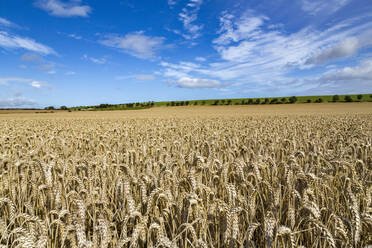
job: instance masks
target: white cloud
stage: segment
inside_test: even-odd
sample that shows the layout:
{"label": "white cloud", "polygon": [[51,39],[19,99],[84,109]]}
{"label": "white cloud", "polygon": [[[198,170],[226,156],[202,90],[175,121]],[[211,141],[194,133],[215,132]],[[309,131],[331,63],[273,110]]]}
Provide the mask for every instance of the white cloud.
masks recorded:
{"label": "white cloud", "polygon": [[11,108],[22,107],[26,107],[35,106],[37,103],[33,100],[22,98],[10,98],[8,99],[0,99],[0,107],[3,108]]}
{"label": "white cloud", "polygon": [[212,88],[221,87],[222,85],[221,81],[209,79],[193,78],[187,77],[183,77],[176,81],[178,86],[184,88]]}
{"label": "white cloud", "polygon": [[105,64],[107,62],[106,58],[102,57],[104,58],[97,58],[91,57],[85,54],[84,54],[82,58],[86,60],[90,60],[92,62],[96,64]]}
{"label": "white cloud", "polygon": [[74,75],[77,73],[73,71],[69,71],[64,74],[66,75]]}
{"label": "white cloud", "polygon": [[25,38],[18,36],[9,34],[9,33],[4,31],[0,31],[0,47],[11,49],[23,49],[39,53],[48,55],[49,54],[56,54],[54,50],[51,48],[42,44],[38,43],[33,40],[29,38]]}
{"label": "white cloud", "polygon": [[36,6],[46,11],[51,15],[59,17],[88,17],[89,13],[91,12],[91,7],[87,5],[81,5],[82,0],[73,0],[66,2],[65,2],[58,0],[39,0],[35,2]]}
{"label": "white cloud", "polygon": [[74,34],[69,34],[68,37],[73,38],[77,40],[81,40],[82,38],[82,36]]}
{"label": "white cloud", "polygon": [[321,78],[321,80],[326,81],[333,81],[331,82],[340,81],[348,81],[349,84],[352,84],[353,80],[363,80],[368,81],[371,85],[372,88],[372,59],[368,59],[363,61],[358,65],[354,67],[345,67],[341,69],[332,70],[324,74]]}
{"label": "white cloud", "polygon": [[198,16],[198,12],[203,2],[203,0],[190,0],[188,4],[183,8],[181,13],[179,13],[179,19],[183,24],[183,26],[187,33],[181,35],[186,39],[191,40],[192,40],[197,38],[201,36],[201,30],[203,29],[203,25],[197,25],[193,23],[197,20]]}
{"label": "white cloud", "polygon": [[174,0],[168,0],[168,5],[172,6],[176,4],[176,1]]}
{"label": "white cloud", "polygon": [[31,84],[32,87],[37,88],[41,88],[42,84],[40,82],[36,81],[32,81]]}
{"label": "white cloud", "polygon": [[364,41],[359,38],[355,37],[348,37],[339,43],[331,47],[324,49],[318,53],[306,60],[305,64],[316,65],[321,65],[333,60],[345,57],[348,57],[353,55],[357,53],[359,49],[365,46],[369,46],[372,45],[372,40],[371,42],[370,37]]}
{"label": "white cloud", "polygon": [[[305,27],[294,33],[285,33],[285,27],[269,29],[270,19],[260,15],[253,16],[252,12],[247,12],[241,18],[223,13],[230,22],[226,25],[226,21],[222,17],[220,35],[213,43],[216,50],[220,56],[220,59],[208,64],[200,64],[181,62],[173,64],[166,62],[159,63],[163,67],[162,75],[171,80],[176,81],[183,77],[190,78],[212,78],[222,82],[227,81],[235,83],[227,85],[227,89],[233,89],[241,94],[241,89],[246,89],[249,94],[265,95],[269,92],[292,94],[316,88],[326,78],[313,78],[307,81],[302,78],[294,78],[287,75],[294,70],[302,70],[310,68],[309,61],[313,60],[312,63],[328,62],[342,57],[355,55],[357,50],[370,44],[372,22],[368,20],[364,22],[360,19],[348,19],[322,30],[318,30],[311,26]],[[328,89],[335,83],[328,80],[322,87]],[[357,83],[355,77],[350,84]],[[367,84],[365,79],[363,85]]]}
{"label": "white cloud", "polygon": [[143,31],[137,31],[139,32],[130,33],[123,36],[114,35],[108,36],[106,40],[98,41],[102,44],[106,46],[116,48],[122,50],[122,51],[138,58],[145,59],[151,59],[155,58],[157,51],[163,47],[164,37],[159,37],[149,36],[145,35]]}
{"label": "white cloud", "polygon": [[250,10],[241,17],[236,21],[234,21],[235,16],[228,13],[224,12],[220,18],[220,25],[221,27],[219,32],[221,35],[217,38],[212,42],[219,45],[226,45],[232,42],[237,42],[245,39],[256,38],[254,37],[260,33],[259,29],[264,23],[264,21],[270,19],[265,16],[253,16]]}
{"label": "white cloud", "polygon": [[23,78],[0,78],[0,85],[7,85],[11,82],[22,83],[33,81],[32,80]]}
{"label": "white cloud", "polygon": [[331,14],[337,11],[349,3],[352,0],[328,0],[326,1],[322,0],[302,0],[301,3],[302,10],[303,10],[311,15],[316,15],[320,13],[324,13]]}
{"label": "white cloud", "polygon": [[1,18],[0,16],[0,26],[10,27],[15,26],[15,24],[4,18]]}
{"label": "white cloud", "polygon": [[30,86],[34,88],[38,88],[38,89],[43,87],[46,86],[50,85],[49,83],[45,82],[38,81],[30,79],[24,78],[0,78],[0,85],[8,85],[11,83],[26,83],[30,85]]}
{"label": "white cloud", "polygon": [[206,58],[202,57],[196,57],[195,60],[201,62],[205,62],[206,60]]}

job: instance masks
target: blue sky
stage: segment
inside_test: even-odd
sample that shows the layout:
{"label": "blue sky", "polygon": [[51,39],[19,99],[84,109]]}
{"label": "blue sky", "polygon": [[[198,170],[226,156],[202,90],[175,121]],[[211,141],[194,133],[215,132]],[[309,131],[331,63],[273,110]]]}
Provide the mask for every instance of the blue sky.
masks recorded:
{"label": "blue sky", "polygon": [[145,0],[99,1],[65,0],[0,0],[0,108],[19,107],[71,106],[144,101],[178,100],[332,94],[372,93],[372,0],[278,0],[274,1],[260,0]]}

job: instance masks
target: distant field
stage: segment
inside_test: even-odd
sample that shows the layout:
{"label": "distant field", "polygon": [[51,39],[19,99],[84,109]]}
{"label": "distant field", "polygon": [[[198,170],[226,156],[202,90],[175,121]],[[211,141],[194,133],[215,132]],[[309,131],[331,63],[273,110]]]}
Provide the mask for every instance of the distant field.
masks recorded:
{"label": "distant field", "polygon": [[208,118],[233,118],[251,116],[290,115],[314,115],[335,114],[372,113],[372,102],[354,102],[345,104],[337,103],[329,103],[293,104],[279,105],[275,104],[263,105],[250,105],[208,106],[196,106],[192,105],[188,106],[170,107],[161,107],[127,111],[118,110],[114,111],[74,111],[70,112],[64,111],[57,111],[40,114],[29,111],[4,111],[4,113],[12,113],[12,115],[0,114],[0,118],[34,118],[38,119],[61,118],[70,118],[74,119],[89,118],[107,119],[124,118]]}
{"label": "distant field", "polygon": [[17,109],[0,109],[0,114],[16,114],[33,113],[51,113],[58,112],[61,110],[52,110],[54,111],[48,110],[37,110]]}

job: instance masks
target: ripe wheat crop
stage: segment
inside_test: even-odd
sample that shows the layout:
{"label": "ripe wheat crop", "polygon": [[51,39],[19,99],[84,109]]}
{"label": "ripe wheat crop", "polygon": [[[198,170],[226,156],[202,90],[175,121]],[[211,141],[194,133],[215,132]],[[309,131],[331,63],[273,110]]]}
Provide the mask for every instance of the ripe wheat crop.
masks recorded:
{"label": "ripe wheat crop", "polygon": [[75,119],[4,119],[0,121],[0,247],[237,247],[364,247],[372,243],[372,114],[339,114],[335,115],[289,116],[263,116],[220,118]]}

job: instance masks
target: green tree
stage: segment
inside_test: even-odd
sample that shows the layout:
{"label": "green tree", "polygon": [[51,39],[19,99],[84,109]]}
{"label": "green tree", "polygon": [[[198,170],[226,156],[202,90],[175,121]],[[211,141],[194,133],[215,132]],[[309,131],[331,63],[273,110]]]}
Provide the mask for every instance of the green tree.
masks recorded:
{"label": "green tree", "polygon": [[198,105],[198,101],[196,101],[195,100],[194,105]]}
{"label": "green tree", "polygon": [[352,96],[346,95],[344,99],[345,99],[346,102],[351,102],[354,100],[350,97]]}
{"label": "green tree", "polygon": [[206,101],[202,101],[202,103],[200,104],[205,105],[206,103]]}
{"label": "green tree", "polygon": [[296,102],[298,101],[296,100],[298,100],[296,96],[293,96],[289,98],[289,102],[292,104]]}
{"label": "green tree", "polygon": [[215,100],[213,105],[218,105],[219,104],[219,100]]}
{"label": "green tree", "polygon": [[231,105],[232,101],[230,98],[227,102],[228,105]]}
{"label": "green tree", "polygon": [[59,108],[62,110],[67,110],[68,109],[66,105],[65,107],[64,105]]}
{"label": "green tree", "polygon": [[277,98],[273,98],[270,102],[270,104],[273,104],[278,103],[278,99]]}
{"label": "green tree", "polygon": [[281,102],[284,103],[288,102],[287,101],[287,100],[284,96],[282,99],[281,97]]}
{"label": "green tree", "polygon": [[357,94],[357,98],[360,102],[362,100],[363,96],[364,95],[360,94],[358,96]]}
{"label": "green tree", "polygon": [[54,106],[49,106],[44,108],[46,109],[44,110],[54,110],[55,109]]}
{"label": "green tree", "polygon": [[339,99],[339,95],[334,95],[332,99],[334,101],[332,102],[336,102],[339,101],[340,97]]}
{"label": "green tree", "polygon": [[309,99],[308,98],[307,103],[311,103],[312,101],[313,100]]}
{"label": "green tree", "polygon": [[255,104],[260,104],[261,100],[260,98],[257,98],[255,102]]}
{"label": "green tree", "polygon": [[248,99],[248,104],[253,104],[253,99]]}
{"label": "green tree", "polygon": [[268,104],[269,102],[269,98],[265,98],[264,103],[264,104]]}

